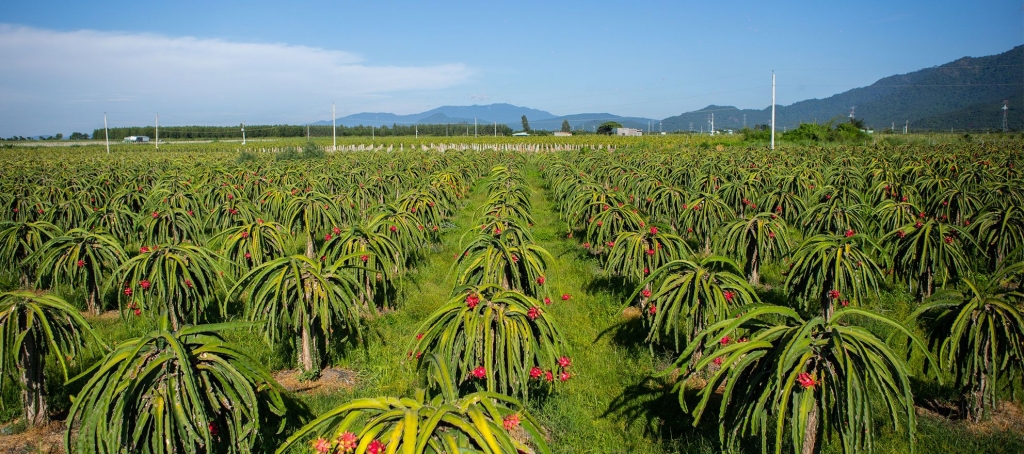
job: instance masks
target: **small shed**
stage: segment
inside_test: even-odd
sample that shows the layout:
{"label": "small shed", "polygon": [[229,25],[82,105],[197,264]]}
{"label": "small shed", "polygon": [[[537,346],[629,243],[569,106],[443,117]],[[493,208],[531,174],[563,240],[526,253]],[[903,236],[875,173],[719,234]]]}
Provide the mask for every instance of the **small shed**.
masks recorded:
{"label": "small shed", "polygon": [[147,136],[129,136],[124,138],[123,143],[141,143],[150,142],[150,138]]}

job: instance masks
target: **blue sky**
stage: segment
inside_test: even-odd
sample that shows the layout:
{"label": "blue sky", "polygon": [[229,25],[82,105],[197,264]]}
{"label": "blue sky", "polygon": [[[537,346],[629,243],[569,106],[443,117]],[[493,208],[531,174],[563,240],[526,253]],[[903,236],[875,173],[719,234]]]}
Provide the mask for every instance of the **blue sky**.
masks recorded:
{"label": "blue sky", "polygon": [[762,109],[770,103],[770,75],[773,68],[778,76],[777,99],[781,105],[826,96],[869,84],[883,77],[941,64],[966,56],[996,55],[1024,42],[1024,9],[1019,1],[865,1],[853,2],[609,2],[402,2],[194,2],[190,1],[8,2],[0,21],[0,136],[87,132],[101,126],[106,111],[112,126],[152,124],[159,111],[162,125],[302,123],[330,119],[332,101],[339,116],[362,112],[416,113],[444,105],[509,103],[561,114],[600,112],[660,119],[713,104]]}

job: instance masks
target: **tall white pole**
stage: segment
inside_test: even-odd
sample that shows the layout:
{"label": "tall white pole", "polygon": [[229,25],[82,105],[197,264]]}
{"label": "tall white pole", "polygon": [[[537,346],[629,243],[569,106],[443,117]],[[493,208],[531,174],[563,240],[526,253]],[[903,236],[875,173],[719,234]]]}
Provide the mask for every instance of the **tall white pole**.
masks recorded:
{"label": "tall white pole", "polygon": [[335,105],[332,101],[332,128],[333,146],[332,151],[336,151],[336,114]]}
{"label": "tall white pole", "polygon": [[107,116],[105,111],[104,114],[104,129],[105,131],[106,149],[108,155],[110,153],[109,140],[109,136],[107,122]]}
{"label": "tall white pole", "polygon": [[242,122],[241,125],[241,130],[243,141],[242,140],[242,145],[245,145],[246,143],[244,126],[244,122]]}
{"label": "tall white pole", "polygon": [[157,112],[156,116],[155,125],[155,148],[158,149],[159,147],[159,115]]}
{"label": "tall white pole", "polygon": [[497,131],[496,122],[494,122],[494,137],[496,137],[497,133],[496,135]]}
{"label": "tall white pole", "polygon": [[775,75],[773,70],[772,75],[772,99],[771,122],[771,130],[770,149],[775,150],[775,102],[776,98],[775,93]]}
{"label": "tall white pole", "polygon": [[711,116],[711,126],[710,135],[712,135],[712,137],[715,133],[714,120],[714,113],[712,113]]}
{"label": "tall white pole", "polygon": [[478,137],[477,128],[477,119],[475,116],[474,121],[474,137]]}

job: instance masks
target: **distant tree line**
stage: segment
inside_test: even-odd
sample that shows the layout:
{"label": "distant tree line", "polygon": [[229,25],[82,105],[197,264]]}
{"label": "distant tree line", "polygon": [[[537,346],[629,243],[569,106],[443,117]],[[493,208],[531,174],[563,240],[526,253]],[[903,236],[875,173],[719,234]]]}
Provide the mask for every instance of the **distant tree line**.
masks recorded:
{"label": "distant tree line", "polygon": [[[836,124],[835,119],[824,124],[810,123],[802,123],[796,128],[781,133],[775,132],[785,140],[799,142],[855,142],[864,140],[868,138],[863,121],[859,119],[853,119],[849,121]],[[757,124],[752,128],[744,128],[741,133],[747,141],[770,141],[770,125]]]}
{"label": "distant tree line", "polygon": [[[52,136],[27,137],[21,136],[13,136],[6,138],[0,138],[0,141],[17,141],[46,140],[64,140],[64,136],[63,133],[58,133]],[[68,140],[88,140],[90,135],[78,132],[73,132],[68,138]]]}
{"label": "distant tree line", "polygon": [[[474,125],[463,123],[457,124],[433,124],[377,126],[359,126],[349,127],[338,125],[337,136],[417,136],[464,136],[474,134]],[[245,125],[245,138],[296,137],[332,137],[332,125]],[[173,126],[160,128],[160,139],[210,139],[241,138],[241,126]],[[156,131],[153,126],[108,128],[110,139],[119,139],[130,136],[143,136],[156,137]],[[505,124],[480,124],[475,127],[476,134],[482,136],[509,135],[514,131]],[[92,137],[104,137],[104,129],[95,129]]]}

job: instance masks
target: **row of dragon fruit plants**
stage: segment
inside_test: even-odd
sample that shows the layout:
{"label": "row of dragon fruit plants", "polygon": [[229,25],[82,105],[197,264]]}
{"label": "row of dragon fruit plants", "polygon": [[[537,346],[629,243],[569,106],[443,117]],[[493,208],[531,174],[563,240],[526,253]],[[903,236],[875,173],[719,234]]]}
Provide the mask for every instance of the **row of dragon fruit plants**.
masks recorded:
{"label": "row of dragon fruit plants", "polygon": [[[914,446],[917,419],[911,378],[946,381],[958,388],[963,412],[975,421],[1022,382],[1024,354],[1024,295],[1018,290],[1024,270],[1019,247],[1024,243],[1024,185],[1014,164],[1017,152],[977,144],[972,150],[945,146],[884,150],[843,147],[782,152],[756,149],[713,154],[699,149],[562,152],[538,161],[568,232],[610,275],[620,277],[632,294],[628,301],[642,316],[649,343],[674,353],[677,360],[662,375],[678,379],[672,391],[697,423],[716,404],[723,449],[739,449],[747,440],[760,438],[761,446],[815,453],[834,438],[845,453],[873,451],[879,424],[886,420]],[[893,294],[905,298],[903,314],[888,306]],[[911,367],[910,354],[924,358],[924,366]]]}

